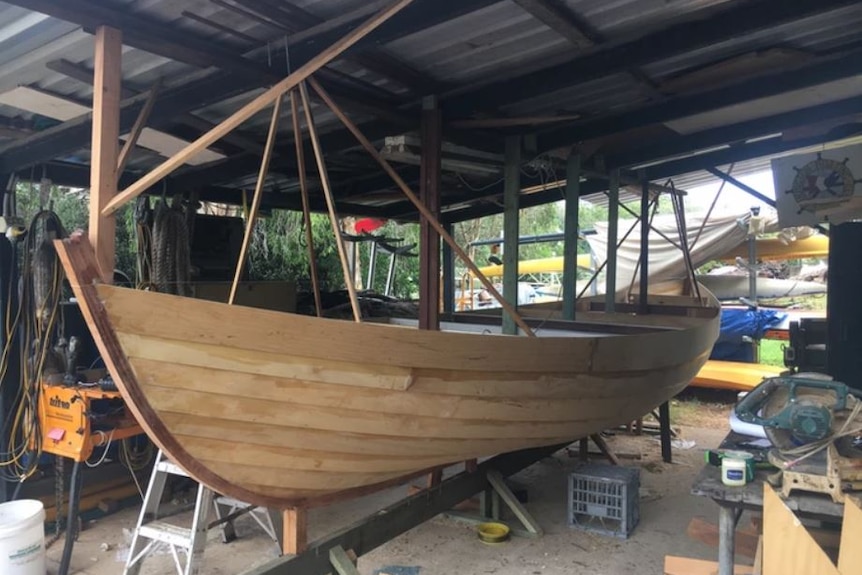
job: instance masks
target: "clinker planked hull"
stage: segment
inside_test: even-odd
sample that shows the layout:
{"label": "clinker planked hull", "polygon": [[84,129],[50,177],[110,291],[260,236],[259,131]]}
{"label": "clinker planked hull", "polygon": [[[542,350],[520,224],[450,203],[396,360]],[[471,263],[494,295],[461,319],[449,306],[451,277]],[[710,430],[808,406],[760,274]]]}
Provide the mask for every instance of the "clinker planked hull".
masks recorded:
{"label": "clinker planked hull", "polygon": [[718,332],[718,311],[702,313],[671,329],[641,329],[626,335],[596,332],[534,338],[418,330],[410,327],[314,318],[95,284],[95,265],[90,244],[83,239],[58,244],[58,250],[85,316],[115,381],[151,438],[193,477],[225,495],[272,508],[321,504],[343,495],[361,493],[454,461],[572,440],[638,417],[684,388],[705,362]]}

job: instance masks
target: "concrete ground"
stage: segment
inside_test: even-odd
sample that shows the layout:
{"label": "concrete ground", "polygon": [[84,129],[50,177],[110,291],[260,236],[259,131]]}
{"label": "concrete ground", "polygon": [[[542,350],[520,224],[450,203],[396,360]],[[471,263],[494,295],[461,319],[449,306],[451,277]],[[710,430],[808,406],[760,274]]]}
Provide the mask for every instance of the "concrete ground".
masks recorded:
{"label": "concrete ground", "polygon": [[[608,440],[614,450],[622,454],[639,455],[640,459],[624,458],[624,464],[641,467],[640,523],[629,539],[623,540],[572,529],[567,526],[566,495],[568,473],[577,467],[578,460],[562,451],[513,477],[513,481],[529,490],[528,508],[546,531],[539,539],[516,538],[494,546],[479,541],[473,528],[441,516],[400,536],[358,560],[361,574],[426,575],[446,574],[557,575],[576,573],[583,575],[661,574],[666,553],[715,560],[715,550],[685,537],[686,526],[694,515],[717,521],[717,509],[711,501],[689,495],[691,484],[703,463],[703,449],[716,447],[727,432],[723,408],[718,415],[690,417],[697,425],[681,425],[681,436],[697,445],[688,449],[674,449],[674,464],[662,463],[657,439],[648,435],[636,437],[618,434]],[[79,575],[121,575],[128,548],[128,532],[134,528],[138,511],[131,508],[89,525],[81,534],[73,555],[72,573]],[[235,575],[278,556],[276,546],[248,517],[237,520],[238,540],[228,545],[220,543],[217,530],[211,530],[202,575]],[[319,538],[388,504],[407,493],[404,486],[358,500],[314,510],[309,519],[310,541]],[[141,575],[173,574],[170,556],[163,555],[147,560]],[[50,575],[55,573],[62,546],[58,541],[48,551]],[[383,569],[390,566],[419,569]]]}

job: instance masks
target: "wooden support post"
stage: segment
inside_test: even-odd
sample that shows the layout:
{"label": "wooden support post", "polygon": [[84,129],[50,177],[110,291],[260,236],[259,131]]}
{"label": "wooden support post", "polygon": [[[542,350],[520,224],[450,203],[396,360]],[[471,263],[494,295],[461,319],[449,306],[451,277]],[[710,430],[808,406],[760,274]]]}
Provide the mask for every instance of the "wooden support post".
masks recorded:
{"label": "wooden support post", "polygon": [[147,99],[138,116],[119,154],[117,173],[117,178],[121,177],[124,170],[131,156],[132,151],[136,145],[139,138],[142,132],[145,127],[153,107],[160,88],[161,82],[157,81],[149,91]]}
{"label": "wooden support post", "polygon": [[[442,128],[441,113],[436,96],[429,96],[422,100],[421,134],[420,199],[435,219],[439,219],[440,207],[440,180],[441,172]],[[420,216],[419,268],[419,329],[439,330],[440,278],[440,236],[424,216]]]}
{"label": "wooden support post", "polygon": [[648,300],[649,278],[648,274],[649,254],[649,237],[650,225],[648,225],[649,219],[650,201],[649,197],[650,191],[650,183],[644,176],[642,182],[640,228],[641,232],[640,241],[640,265],[639,298],[639,313],[644,314],[649,312]]}
{"label": "wooden support post", "polygon": [[429,473],[427,477],[426,487],[430,489],[439,485],[442,481],[442,469],[436,469]]}
{"label": "wooden support post", "polygon": [[313,234],[304,159],[304,146],[300,122],[296,89],[290,91],[292,122],[296,152],[296,157],[305,231],[313,293],[317,317],[322,317],[322,306]]}
{"label": "wooden support post", "polygon": [[659,407],[660,440],[661,444],[662,458],[665,463],[672,463],[672,453],[671,436],[672,434],[670,417],[669,402],[664,402]]}
{"label": "wooden support post", "polygon": [[589,438],[584,437],[579,440],[579,460],[583,462],[588,461],[589,457]]}
{"label": "wooden support post", "polygon": [[274,105],[266,145],[262,159],[252,202],[247,219],[245,232],[227,304],[234,304],[239,283],[245,267],[255,223],[262,200],[263,190],[267,177],[273,149],[276,140],[283,98],[279,96]]}
{"label": "wooden support post", "polygon": [[600,434],[594,434],[590,436],[590,437],[605,457],[607,457],[611,464],[616,465],[620,465],[620,461],[610,448],[607,443],[604,439]]}
{"label": "wooden support post", "polygon": [[[455,287],[456,283],[454,254],[450,246],[444,242],[442,246],[442,265],[443,287],[443,300],[442,305],[444,313],[450,314],[455,312]],[[452,236],[453,230],[453,225],[448,222],[443,224],[445,231]]]}
{"label": "wooden support post", "polygon": [[169,175],[191,158],[226,135],[287,92],[295,87],[312,74],[336,58],[353,45],[412,2],[412,0],[396,0],[393,4],[380,11],[285,78],[255,98],[219,124],[154,169],[118,195],[102,209],[103,215],[109,215],[165,177]]}
{"label": "wooden support post", "polygon": [[570,151],[567,161],[566,173],[564,236],[563,292],[562,319],[574,321],[577,289],[577,260],[580,182],[580,155]]}
{"label": "wooden support post", "polygon": [[115,218],[102,214],[104,208],[116,197],[118,177],[119,108],[121,83],[122,33],[118,30],[105,26],[101,26],[96,29],[95,40],[93,115],[92,129],[89,234],[90,242],[94,247],[101,280],[106,283],[112,283],[115,261]]}
{"label": "wooden support post", "polygon": [[529,336],[535,336],[534,332],[517,312],[499,292],[459,245],[455,241],[451,234],[447,232],[435,217],[427,209],[417,196],[404,181],[387,160],[383,158],[371,142],[345,114],[318,82],[313,78],[309,78],[308,82],[341,122],[356,138],[362,146],[393,180],[421,215],[425,217],[437,232],[488,291],[515,320],[518,326]]}
{"label": "wooden support post", "polygon": [[[504,180],[503,269],[503,296],[515,310],[517,310],[518,294],[519,205],[521,166],[521,140],[519,136],[508,136],[505,141]],[[504,334],[517,335],[517,327],[512,316],[504,310],[503,317],[502,330]]]}
{"label": "wooden support post", "polygon": [[297,554],[302,553],[306,549],[308,541],[307,532],[307,511],[303,508],[290,508],[283,511],[283,531],[282,552],[285,554]]}
{"label": "wooden support post", "polygon": [[354,277],[348,261],[344,240],[340,230],[338,218],[329,180],[328,173],[319,141],[312,112],[310,108],[309,100],[305,83],[300,83],[299,88],[308,129],[328,210],[331,225],[335,238],[346,286],[349,296],[355,321],[361,323],[361,316],[354,281]]}
{"label": "wooden support post", "polygon": [[610,173],[609,192],[607,255],[606,262],[607,264],[606,272],[605,312],[615,312],[616,277],[617,267],[617,250],[619,214],[619,169],[612,169]]}

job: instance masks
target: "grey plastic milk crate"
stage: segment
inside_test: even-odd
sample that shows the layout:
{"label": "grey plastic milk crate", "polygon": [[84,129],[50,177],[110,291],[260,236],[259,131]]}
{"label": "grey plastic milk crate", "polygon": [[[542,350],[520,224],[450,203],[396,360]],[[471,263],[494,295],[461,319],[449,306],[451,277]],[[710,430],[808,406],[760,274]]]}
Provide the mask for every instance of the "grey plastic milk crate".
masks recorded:
{"label": "grey plastic milk crate", "polygon": [[568,504],[568,518],[569,526],[597,533],[626,539],[639,521],[639,488],[640,484],[639,469],[600,464],[588,464],[580,467],[569,475]]}

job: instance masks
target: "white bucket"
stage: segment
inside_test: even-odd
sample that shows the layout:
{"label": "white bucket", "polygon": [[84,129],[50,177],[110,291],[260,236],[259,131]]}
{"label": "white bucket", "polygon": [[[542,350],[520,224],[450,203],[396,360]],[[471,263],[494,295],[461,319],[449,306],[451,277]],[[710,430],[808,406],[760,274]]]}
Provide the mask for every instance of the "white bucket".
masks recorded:
{"label": "white bucket", "polygon": [[44,524],[45,513],[43,504],[37,500],[21,500],[0,504],[0,575],[46,575]]}

